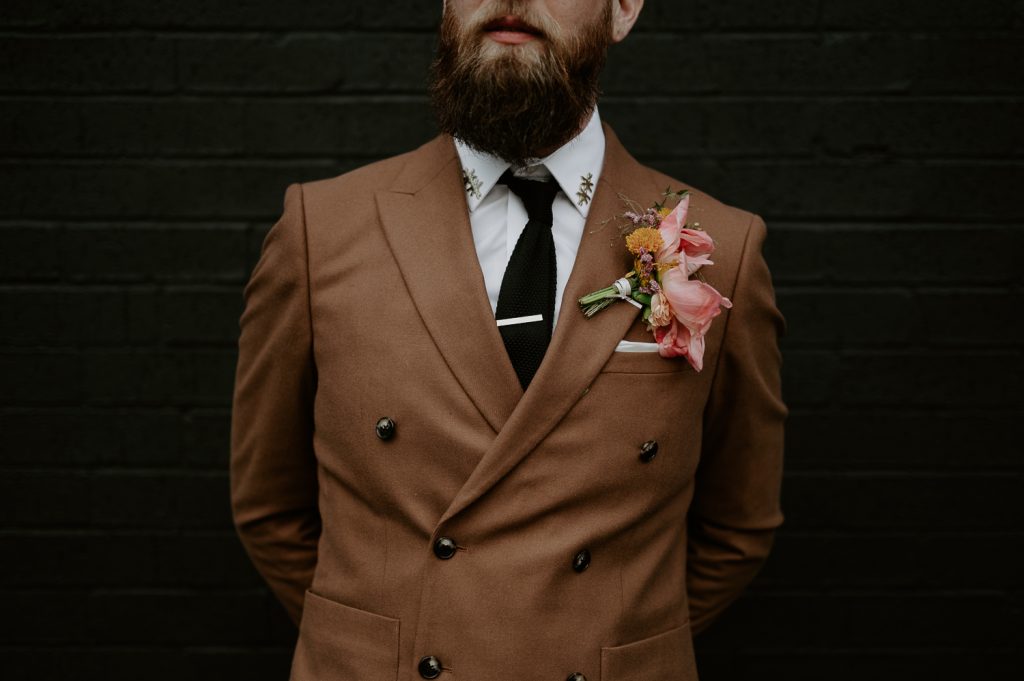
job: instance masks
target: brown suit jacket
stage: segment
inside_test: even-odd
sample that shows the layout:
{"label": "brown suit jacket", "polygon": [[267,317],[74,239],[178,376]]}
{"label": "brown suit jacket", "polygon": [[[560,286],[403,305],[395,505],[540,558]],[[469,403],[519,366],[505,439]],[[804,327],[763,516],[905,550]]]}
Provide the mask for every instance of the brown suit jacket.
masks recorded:
{"label": "brown suit jacket", "polygon": [[[533,382],[523,395],[497,330],[473,244],[458,157],[450,137],[440,136],[414,151],[329,179],[288,186],[281,218],[269,232],[244,294],[231,434],[231,502],[238,532],[255,565],[300,628],[290,676],[295,681],[415,681],[420,658],[434,655],[443,667],[442,681],[492,678],[560,681],[577,672],[591,681],[664,681],[697,678],[691,636],[708,626],[745,588],[765,560],[779,524],[785,406],[781,398],[778,338],[785,330],[762,251],[767,229],[760,218],[692,189],[690,216],[718,241],[705,278],[734,304],[714,320],[707,337],[704,371],[654,353],[612,352],[620,339],[651,341],[635,307],[619,302],[588,321],[574,302],[580,295],[609,284],[632,267],[612,217],[623,212],[622,196],[646,205],[684,184],[637,163],[606,125],[606,157],[550,348]],[[442,536],[456,542],[455,556],[442,560],[433,548]],[[382,416],[397,424],[393,438],[381,440],[374,427]],[[643,442],[657,441],[657,456],[647,463],[637,456]],[[590,566],[578,572],[573,562],[586,549]]]}

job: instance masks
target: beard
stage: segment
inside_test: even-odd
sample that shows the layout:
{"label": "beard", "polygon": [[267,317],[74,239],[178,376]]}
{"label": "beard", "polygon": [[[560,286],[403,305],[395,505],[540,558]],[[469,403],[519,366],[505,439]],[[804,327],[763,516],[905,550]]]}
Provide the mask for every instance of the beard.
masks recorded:
{"label": "beard", "polygon": [[[605,3],[603,12],[595,21],[577,29],[569,36],[547,17],[534,12],[529,4],[514,0],[499,0],[481,17],[462,27],[451,11],[446,11],[442,19],[437,54],[430,68],[430,94],[440,130],[458,138],[474,149],[497,156],[521,168],[528,160],[550,153],[576,136],[589,118],[600,93],[598,81],[611,41],[612,12],[610,3]],[[493,43],[485,34],[487,24],[506,15],[518,16],[540,32],[539,38],[520,45],[510,46]]]}

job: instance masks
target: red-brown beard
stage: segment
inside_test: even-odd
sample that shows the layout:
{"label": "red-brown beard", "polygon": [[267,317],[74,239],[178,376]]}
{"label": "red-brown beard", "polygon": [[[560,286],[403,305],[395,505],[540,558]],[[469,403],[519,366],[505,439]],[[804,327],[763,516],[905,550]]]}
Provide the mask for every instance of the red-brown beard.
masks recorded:
{"label": "red-brown beard", "polygon": [[[545,17],[533,15],[530,5],[519,0],[502,0],[494,3],[493,11],[470,26],[461,26],[451,11],[446,11],[441,24],[437,54],[431,67],[430,92],[440,130],[459,138],[471,147],[497,156],[519,166],[525,165],[527,159],[543,156],[572,139],[584,126],[600,95],[598,79],[611,41],[611,4],[607,2],[597,20],[566,35],[559,35],[558,27]],[[513,14],[540,30],[542,34],[533,43],[503,49],[496,56],[494,45],[488,45],[483,27],[493,20]]]}

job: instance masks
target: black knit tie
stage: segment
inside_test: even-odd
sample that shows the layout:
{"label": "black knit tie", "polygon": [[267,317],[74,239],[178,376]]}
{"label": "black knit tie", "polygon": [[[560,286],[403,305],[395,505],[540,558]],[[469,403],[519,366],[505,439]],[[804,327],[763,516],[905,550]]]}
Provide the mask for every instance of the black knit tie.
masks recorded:
{"label": "black knit tie", "polygon": [[[523,390],[527,388],[542,361],[552,335],[556,285],[556,263],[554,242],[552,234],[552,203],[560,188],[554,180],[536,181],[516,177],[508,169],[499,180],[523,201],[529,217],[528,222],[517,242],[503,276],[496,309],[496,316],[504,343]],[[502,324],[502,320],[512,320],[541,314],[542,320],[522,323]]]}

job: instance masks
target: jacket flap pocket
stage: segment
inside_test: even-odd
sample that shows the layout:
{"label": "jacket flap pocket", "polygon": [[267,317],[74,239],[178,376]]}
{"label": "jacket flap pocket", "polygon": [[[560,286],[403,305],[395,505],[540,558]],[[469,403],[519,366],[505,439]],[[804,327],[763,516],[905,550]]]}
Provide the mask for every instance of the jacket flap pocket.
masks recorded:
{"label": "jacket flap pocket", "polygon": [[307,589],[292,666],[290,681],[348,681],[355,679],[370,681],[393,681],[397,678],[399,646],[399,620],[352,607],[317,594]]}
{"label": "jacket flap pocket", "polygon": [[698,677],[694,655],[691,630],[688,622],[679,626],[651,637],[614,647],[602,647],[601,652],[601,681],[696,681]]}

